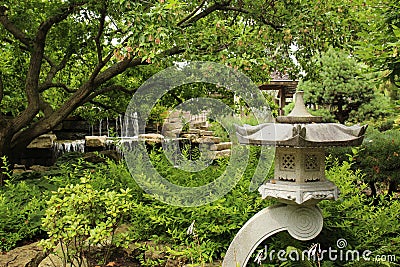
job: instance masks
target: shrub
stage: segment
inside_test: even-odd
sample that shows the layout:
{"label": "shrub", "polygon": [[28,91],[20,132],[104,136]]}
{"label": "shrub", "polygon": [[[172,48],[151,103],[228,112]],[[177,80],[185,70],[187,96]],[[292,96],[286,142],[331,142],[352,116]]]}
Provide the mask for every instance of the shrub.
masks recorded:
{"label": "shrub", "polygon": [[[96,190],[89,184],[91,176],[87,174],[81,179],[81,183],[69,185],[63,188],[59,188],[51,197],[47,203],[48,207],[43,220],[43,226],[46,230],[49,238],[42,243],[46,250],[50,251],[60,256],[63,260],[64,266],[69,262],[77,266],[83,266],[84,263],[89,264],[88,258],[92,249],[99,246],[104,246],[108,249],[103,258],[103,263],[107,262],[112,245],[122,245],[128,236],[125,234],[116,235],[116,229],[122,223],[124,218],[131,211],[130,190],[123,190],[119,193],[115,191],[105,190]],[[60,249],[56,248],[60,245]]]}
{"label": "shrub", "polygon": [[360,148],[359,156],[356,159],[355,166],[363,171],[366,175],[365,177],[371,188],[373,196],[377,194],[377,190],[375,188],[376,183],[379,183],[388,185],[387,190],[387,195],[391,195],[398,190],[397,189],[400,179],[400,131],[396,130],[389,130],[384,132],[380,132],[374,129],[370,128],[366,138]]}
{"label": "shrub", "polygon": [[41,223],[41,216],[43,215],[46,204],[45,204],[48,194],[32,181],[23,181],[14,184],[11,180],[7,180],[4,187],[0,188],[0,251],[7,251],[13,248],[18,244],[25,240],[28,240],[42,234]]}

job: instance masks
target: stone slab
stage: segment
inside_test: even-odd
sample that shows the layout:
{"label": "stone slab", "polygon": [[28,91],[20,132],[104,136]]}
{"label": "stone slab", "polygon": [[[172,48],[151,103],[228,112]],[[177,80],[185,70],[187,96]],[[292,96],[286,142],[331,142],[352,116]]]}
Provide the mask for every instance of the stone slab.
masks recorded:
{"label": "stone slab", "polygon": [[88,147],[105,147],[107,139],[107,136],[85,136],[85,145]]}
{"label": "stone slab", "polygon": [[227,149],[230,149],[232,146],[232,142],[222,142],[220,143],[211,145],[210,148],[211,151],[219,151]]}
{"label": "stone slab", "polygon": [[27,148],[31,149],[40,148],[38,149],[47,148],[52,148],[54,144],[55,140],[57,140],[57,138],[55,134],[45,134],[40,136],[35,139],[29,144]]}

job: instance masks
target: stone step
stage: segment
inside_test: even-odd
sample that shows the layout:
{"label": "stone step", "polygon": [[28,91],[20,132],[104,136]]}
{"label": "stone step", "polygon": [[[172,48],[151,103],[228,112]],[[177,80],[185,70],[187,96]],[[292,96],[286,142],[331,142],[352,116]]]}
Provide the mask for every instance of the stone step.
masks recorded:
{"label": "stone step", "polygon": [[206,143],[217,144],[221,142],[221,138],[220,137],[210,136],[203,136],[205,137],[200,137],[195,140],[194,142],[201,144]]}
{"label": "stone step", "polygon": [[232,142],[222,142],[220,143],[211,145],[210,148],[211,151],[219,151],[229,149],[232,147]]}
{"label": "stone step", "polygon": [[215,157],[218,158],[223,157],[227,157],[231,155],[231,150],[229,149],[224,149],[226,150],[216,151],[215,152]]}
{"label": "stone step", "polygon": [[200,133],[201,136],[213,136],[214,132],[213,134],[213,131],[207,130],[201,130]]}

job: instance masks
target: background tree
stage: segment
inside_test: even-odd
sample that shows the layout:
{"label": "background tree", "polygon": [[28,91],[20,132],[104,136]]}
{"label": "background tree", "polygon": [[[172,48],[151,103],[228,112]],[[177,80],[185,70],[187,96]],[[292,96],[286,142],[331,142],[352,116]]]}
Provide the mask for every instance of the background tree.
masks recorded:
{"label": "background tree", "polygon": [[363,72],[362,66],[352,57],[347,53],[341,50],[335,49],[330,49],[326,52],[324,52],[319,56],[314,57],[313,63],[317,70],[314,77],[299,83],[298,88],[305,91],[305,100],[309,103],[320,105],[320,108],[325,108],[334,114],[336,120],[343,124],[352,117],[363,119],[381,115],[374,107],[378,103],[374,102],[375,94],[374,85],[371,80]]}
{"label": "background tree", "polygon": [[400,5],[398,1],[386,0],[381,1],[369,0],[364,3],[365,9],[363,12],[357,12],[355,16],[362,29],[358,34],[359,38],[357,42],[355,42],[356,51],[356,55],[376,71],[383,71],[384,77],[389,80],[398,87],[400,87],[400,64],[399,60],[400,38]]}

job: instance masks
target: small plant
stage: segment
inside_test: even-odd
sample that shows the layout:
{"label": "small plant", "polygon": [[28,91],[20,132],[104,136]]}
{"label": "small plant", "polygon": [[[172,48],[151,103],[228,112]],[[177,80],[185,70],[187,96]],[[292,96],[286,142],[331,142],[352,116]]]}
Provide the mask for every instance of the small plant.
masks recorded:
{"label": "small plant", "polygon": [[7,158],[6,156],[2,156],[1,159],[0,170],[1,168],[0,177],[0,186],[3,186],[4,184],[4,178],[11,178],[11,174]]}
{"label": "small plant", "polygon": [[48,195],[40,190],[38,186],[28,181],[23,181],[15,183],[11,182],[11,180],[6,180],[4,186],[0,188],[0,253],[14,248],[19,243],[23,241],[35,239],[35,236],[42,234],[41,225],[41,216],[43,215],[45,208],[45,201]]}
{"label": "small plant", "polygon": [[81,178],[81,183],[60,188],[55,192],[47,203],[48,207],[43,222],[43,226],[47,231],[49,238],[41,242],[45,250],[57,255],[62,259],[64,267],[68,265],[77,267],[85,266],[90,266],[88,259],[95,248],[103,248],[102,251],[106,251],[102,258],[102,263],[106,263],[109,258],[112,246],[122,246],[127,244],[128,238],[127,234],[116,234],[116,230],[131,209],[130,194],[130,189],[123,190],[119,193],[115,191],[103,190],[95,190],[89,183],[90,177],[87,173],[85,177]]}

